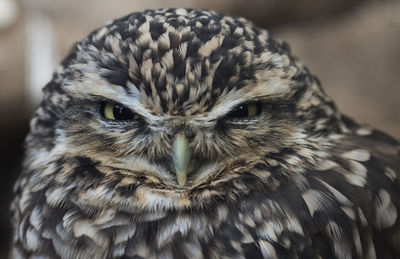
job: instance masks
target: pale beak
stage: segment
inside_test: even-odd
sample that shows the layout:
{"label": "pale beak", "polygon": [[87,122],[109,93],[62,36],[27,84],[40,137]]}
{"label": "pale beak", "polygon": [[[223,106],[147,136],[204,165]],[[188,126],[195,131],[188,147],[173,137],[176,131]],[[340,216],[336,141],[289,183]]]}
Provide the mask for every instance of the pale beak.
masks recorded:
{"label": "pale beak", "polygon": [[188,171],[189,166],[191,157],[191,152],[187,138],[182,134],[179,134],[174,141],[172,145],[172,155],[177,181],[180,186],[184,186],[186,184]]}

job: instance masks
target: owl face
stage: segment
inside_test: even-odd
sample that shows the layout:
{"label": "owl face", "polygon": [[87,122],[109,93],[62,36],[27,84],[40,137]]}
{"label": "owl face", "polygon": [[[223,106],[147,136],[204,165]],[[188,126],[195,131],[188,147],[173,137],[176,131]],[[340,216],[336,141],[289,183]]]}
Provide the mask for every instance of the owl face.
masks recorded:
{"label": "owl face", "polygon": [[[133,14],[100,28],[76,45],[45,89],[45,97],[32,122],[32,131],[28,139],[28,167],[35,169],[38,178],[47,178],[64,189],[63,194],[48,191],[55,203],[61,203],[72,191],[76,196],[76,202],[86,206],[109,206],[164,207],[200,206],[217,198],[231,198],[251,190],[244,180],[261,182],[259,188],[274,184],[273,177],[283,176],[265,173],[258,174],[260,167],[277,166],[276,162],[269,162],[268,158],[284,151],[307,153],[307,139],[325,132],[329,121],[336,118],[335,110],[321,90],[318,83],[298,61],[290,55],[287,45],[272,39],[266,31],[257,28],[244,19],[225,16],[211,12],[186,9],[167,9]],[[35,151],[39,145],[42,152]]]}

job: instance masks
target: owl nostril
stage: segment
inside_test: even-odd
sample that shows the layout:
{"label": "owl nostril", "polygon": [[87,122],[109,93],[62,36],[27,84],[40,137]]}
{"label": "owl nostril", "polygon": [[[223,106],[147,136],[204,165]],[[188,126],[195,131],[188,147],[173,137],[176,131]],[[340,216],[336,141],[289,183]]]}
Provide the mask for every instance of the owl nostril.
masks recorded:
{"label": "owl nostril", "polygon": [[195,132],[189,127],[185,127],[185,129],[183,131],[184,134],[189,141],[193,139],[195,136]]}

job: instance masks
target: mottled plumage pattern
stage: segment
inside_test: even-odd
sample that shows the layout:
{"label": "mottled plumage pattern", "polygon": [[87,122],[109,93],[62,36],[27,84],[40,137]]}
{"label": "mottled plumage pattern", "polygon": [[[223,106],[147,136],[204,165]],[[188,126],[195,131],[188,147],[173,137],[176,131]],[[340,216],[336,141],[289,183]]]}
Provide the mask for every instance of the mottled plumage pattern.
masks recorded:
{"label": "mottled plumage pattern", "polygon": [[[135,13],[110,23],[94,32],[75,46],[44,90],[44,99],[31,121],[31,131],[26,140],[27,152],[23,172],[15,186],[15,198],[12,204],[14,234],[11,254],[13,258],[314,258],[384,258],[400,258],[400,144],[394,139],[366,125],[361,125],[340,113],[330,98],[323,92],[317,79],[291,54],[288,45],[271,37],[267,31],[258,28],[245,19],[227,16],[212,12],[187,9],[167,9]],[[173,165],[172,144],[183,133],[191,154],[185,184],[178,184]],[[118,103],[141,117],[137,120],[115,121],[105,119],[100,112],[102,102]],[[262,107],[258,115],[245,118],[232,118],[227,115],[239,105],[254,102]]]}

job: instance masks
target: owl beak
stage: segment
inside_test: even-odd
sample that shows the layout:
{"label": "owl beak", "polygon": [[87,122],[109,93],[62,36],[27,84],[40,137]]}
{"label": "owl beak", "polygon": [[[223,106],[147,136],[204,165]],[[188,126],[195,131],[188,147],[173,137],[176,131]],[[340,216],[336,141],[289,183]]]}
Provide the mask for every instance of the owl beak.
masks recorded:
{"label": "owl beak", "polygon": [[180,186],[184,186],[186,184],[189,165],[190,164],[191,152],[187,138],[183,134],[179,134],[174,141],[172,147],[172,156],[175,170],[176,176],[178,183]]}

